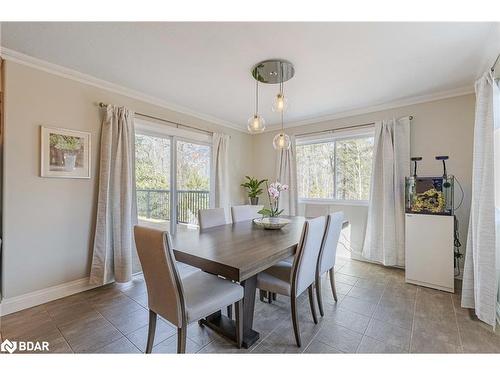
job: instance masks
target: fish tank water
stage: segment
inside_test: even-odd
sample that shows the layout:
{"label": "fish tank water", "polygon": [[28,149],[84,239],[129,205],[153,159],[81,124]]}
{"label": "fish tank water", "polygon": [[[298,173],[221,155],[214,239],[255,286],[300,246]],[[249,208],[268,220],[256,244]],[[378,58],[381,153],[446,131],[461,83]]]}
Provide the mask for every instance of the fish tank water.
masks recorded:
{"label": "fish tank water", "polygon": [[406,213],[440,215],[453,215],[453,209],[454,205],[453,201],[454,193],[454,177],[450,175],[449,176],[431,177],[422,177],[418,176],[405,178],[405,209]]}

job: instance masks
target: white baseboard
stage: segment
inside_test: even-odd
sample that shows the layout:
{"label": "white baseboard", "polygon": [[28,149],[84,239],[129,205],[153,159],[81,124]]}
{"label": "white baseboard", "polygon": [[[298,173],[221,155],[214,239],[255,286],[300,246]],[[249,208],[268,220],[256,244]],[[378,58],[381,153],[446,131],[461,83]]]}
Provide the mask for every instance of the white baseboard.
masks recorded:
{"label": "white baseboard", "polygon": [[0,304],[0,316],[3,316],[48,302],[74,294],[95,288],[95,285],[90,285],[88,277],[66,283],[18,296],[10,298],[4,298]]}

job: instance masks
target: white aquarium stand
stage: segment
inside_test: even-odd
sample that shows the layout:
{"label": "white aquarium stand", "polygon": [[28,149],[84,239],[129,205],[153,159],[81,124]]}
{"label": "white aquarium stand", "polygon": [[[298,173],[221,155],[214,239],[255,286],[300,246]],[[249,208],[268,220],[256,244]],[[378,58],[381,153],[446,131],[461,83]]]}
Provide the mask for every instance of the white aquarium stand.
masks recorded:
{"label": "white aquarium stand", "polygon": [[415,214],[406,214],[405,237],[405,278],[405,282],[454,293],[454,217],[450,216]]}

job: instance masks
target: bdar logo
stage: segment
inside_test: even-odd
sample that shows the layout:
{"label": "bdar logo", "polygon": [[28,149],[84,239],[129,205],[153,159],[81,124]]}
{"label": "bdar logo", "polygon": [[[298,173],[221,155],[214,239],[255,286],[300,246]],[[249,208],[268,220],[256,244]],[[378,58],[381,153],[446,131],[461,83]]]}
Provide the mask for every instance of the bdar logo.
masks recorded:
{"label": "bdar logo", "polygon": [[12,342],[9,340],[5,340],[0,346],[0,351],[3,352],[8,352],[12,354],[17,348],[17,344],[16,342]]}

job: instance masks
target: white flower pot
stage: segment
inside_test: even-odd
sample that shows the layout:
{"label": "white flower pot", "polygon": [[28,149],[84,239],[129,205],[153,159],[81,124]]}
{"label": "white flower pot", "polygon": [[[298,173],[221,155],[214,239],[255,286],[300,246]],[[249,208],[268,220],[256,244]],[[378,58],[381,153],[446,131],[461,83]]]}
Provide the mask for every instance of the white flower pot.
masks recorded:
{"label": "white flower pot", "polygon": [[76,155],[74,154],[68,153],[64,153],[64,170],[70,172],[74,170],[75,169],[76,161]]}

